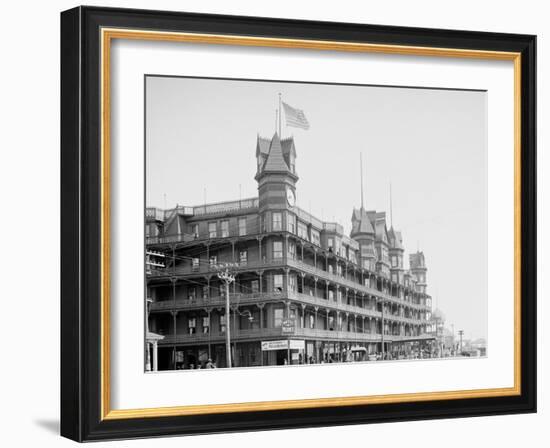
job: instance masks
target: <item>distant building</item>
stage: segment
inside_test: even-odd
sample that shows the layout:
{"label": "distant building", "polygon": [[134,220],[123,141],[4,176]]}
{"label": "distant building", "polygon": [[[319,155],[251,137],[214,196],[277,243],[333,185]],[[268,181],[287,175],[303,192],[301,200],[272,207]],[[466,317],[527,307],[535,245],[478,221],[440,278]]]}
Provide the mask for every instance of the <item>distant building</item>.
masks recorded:
{"label": "distant building", "polygon": [[[258,197],[166,210],[146,209],[146,242],[148,254],[147,295],[150,301],[149,328],[152,334],[164,336],[158,339],[158,370],[186,368],[205,364],[209,358],[219,367],[226,366],[225,331],[230,324],[232,362],[234,366],[251,366],[350,361],[372,359],[384,353],[386,357],[426,356],[431,350],[433,335],[427,332],[430,325],[431,299],[426,290],[426,268],[423,252],[410,255],[410,271],[403,267],[405,253],[401,233],[388,226],[385,213],[366,210],[363,206],[352,211],[352,232],[346,236],[340,223],[322,221],[295,205],[298,177],[296,166],[296,150],[293,138],[281,140],[276,133],[271,139],[257,138],[256,146]],[[226,318],[224,286],[217,276],[217,266],[224,262],[237,262],[236,279],[230,288],[231,318]]]}

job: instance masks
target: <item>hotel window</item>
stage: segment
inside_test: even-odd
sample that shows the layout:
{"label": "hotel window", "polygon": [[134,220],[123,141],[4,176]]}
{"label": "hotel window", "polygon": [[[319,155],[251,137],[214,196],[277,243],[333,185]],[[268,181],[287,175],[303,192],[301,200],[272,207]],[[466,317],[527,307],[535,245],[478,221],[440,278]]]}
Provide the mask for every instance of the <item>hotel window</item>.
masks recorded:
{"label": "hotel window", "polygon": [[202,323],[203,333],[209,333],[210,322],[210,318],[207,316],[202,318]]}
{"label": "hotel window", "polygon": [[295,225],[296,220],[295,216],[289,213],[288,215],[287,213],[287,229],[289,233],[295,234],[296,230],[296,223]]}
{"label": "hotel window", "polygon": [[274,231],[278,231],[282,230],[282,214],[279,212],[274,212],[272,215],[272,230]]}
{"label": "hotel window", "polygon": [[239,232],[239,236],[245,236],[247,233],[246,222],[246,218],[239,218],[238,223]]}
{"label": "hotel window", "polygon": [[242,264],[247,264],[247,250],[243,250],[239,251],[239,262]]}
{"label": "hotel window", "polygon": [[340,240],[336,239],[335,242],[335,250],[336,254],[341,256],[341,245]]}
{"label": "hotel window", "polygon": [[311,232],[312,241],[315,245],[320,246],[320,235],[319,231],[312,229]]}
{"label": "hotel window", "polygon": [[391,259],[391,263],[392,267],[397,267],[397,256],[393,255],[392,255]]}
{"label": "hotel window", "polygon": [[309,327],[310,329],[314,329],[315,327],[315,316],[310,314],[309,317]]}
{"label": "hotel window", "polygon": [[203,299],[207,299],[209,296],[209,287],[206,285],[205,284],[202,288],[202,295]]}
{"label": "hotel window", "polygon": [[388,260],[388,249],[384,246],[382,246],[382,261],[387,262]]}
{"label": "hotel window", "polygon": [[283,290],[283,275],[281,274],[274,274],[273,277],[273,290],[276,292],[282,292]]}
{"label": "hotel window", "polygon": [[334,239],[332,238],[328,238],[327,241],[328,250],[331,251],[334,249]]}
{"label": "hotel window", "polygon": [[209,223],[208,224],[209,238],[216,238],[217,236],[217,223],[215,222],[211,222]]}
{"label": "hotel window", "polygon": [[289,242],[288,245],[288,255],[290,259],[295,259],[296,257],[296,247],[295,243],[291,242]]}
{"label": "hotel window", "polygon": [[192,257],[192,270],[194,271],[198,271],[199,269],[199,259],[198,257],[194,257],[193,259]]}
{"label": "hotel window", "polygon": [[277,308],[275,309],[274,310],[274,327],[276,327],[277,328],[282,326],[283,316],[283,309],[281,308]]}
{"label": "hotel window", "polygon": [[195,300],[196,296],[195,288],[193,287],[188,289],[188,299],[191,301]]}
{"label": "hotel window", "polygon": [[282,259],[283,257],[283,246],[282,241],[274,241],[273,244],[273,258],[276,259]]}
{"label": "hotel window", "polygon": [[259,281],[257,280],[252,280],[251,283],[251,292],[254,293],[258,293],[259,291]]}
{"label": "hotel window", "polygon": [[334,300],[334,292],[333,290],[329,290],[328,292],[329,294],[328,298],[330,299],[328,300]]}
{"label": "hotel window", "polygon": [[211,267],[212,267],[217,264],[217,256],[213,255],[211,256],[210,257],[209,262]]}
{"label": "hotel window", "polygon": [[228,220],[224,220],[222,221],[221,222],[221,237],[224,238],[229,236],[229,222]]}
{"label": "hotel window", "polygon": [[288,279],[289,283],[289,291],[294,292],[296,292],[296,277],[293,275],[289,275]]}
{"label": "hotel window", "polygon": [[342,276],[342,266],[339,264],[337,264],[337,275]]}
{"label": "hotel window", "polygon": [[329,330],[332,331],[334,330],[334,318],[333,316],[329,316],[329,322],[328,327],[329,325]]}
{"label": "hotel window", "polygon": [[196,318],[189,318],[188,320],[188,324],[189,334],[195,334],[196,332]]}
{"label": "hotel window", "polygon": [[301,222],[298,222],[298,236],[303,239],[305,240],[309,240],[308,236],[308,232],[307,225]]}
{"label": "hotel window", "polygon": [[329,264],[329,273],[332,274],[334,269],[333,270],[333,266]]}
{"label": "hotel window", "polygon": [[225,315],[220,315],[220,331],[221,333],[225,333],[226,329],[226,315],[224,314]]}
{"label": "hotel window", "polygon": [[193,226],[192,224],[192,233],[195,239],[199,237],[199,228],[198,224],[194,224]]}

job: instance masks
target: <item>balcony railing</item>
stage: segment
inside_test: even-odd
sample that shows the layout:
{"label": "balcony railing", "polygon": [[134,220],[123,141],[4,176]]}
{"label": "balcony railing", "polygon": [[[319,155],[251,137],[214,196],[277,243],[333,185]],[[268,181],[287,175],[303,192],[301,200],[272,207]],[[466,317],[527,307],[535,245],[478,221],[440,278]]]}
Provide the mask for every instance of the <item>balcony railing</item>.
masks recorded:
{"label": "balcony railing", "polygon": [[[284,334],[281,327],[275,328],[251,329],[231,330],[231,341],[260,340],[267,340],[275,338],[302,338],[324,340],[334,342],[370,342],[374,343],[382,341],[382,335],[378,333],[343,331],[335,331],[322,329],[296,328],[292,332],[285,331]],[[215,333],[171,334],[166,334],[163,340],[159,342],[161,345],[174,344],[194,344],[225,343],[225,333],[221,332],[213,332]],[[386,334],[383,338],[385,342],[403,342],[434,339],[434,336],[426,333],[418,336],[392,335]]]}
{"label": "balcony railing", "polygon": [[[373,318],[382,319],[382,312],[369,308],[361,307],[306,294],[295,292],[262,292],[244,294],[242,293],[230,293],[231,306],[248,306],[260,303],[272,303],[290,301],[339,312],[367,318]],[[215,296],[208,298],[195,298],[171,300],[164,300],[151,303],[151,311],[156,312],[175,310],[184,310],[214,308],[225,307],[225,297],[221,296]],[[383,318],[389,322],[396,322],[415,325],[428,323],[428,321],[397,315],[385,313]]]}
{"label": "balcony railing", "polygon": [[[235,269],[237,273],[260,269],[278,268],[288,266],[336,284],[343,285],[353,290],[365,293],[374,296],[382,298],[387,301],[399,305],[404,305],[414,309],[424,311],[429,309],[429,306],[405,301],[401,298],[392,296],[341,276],[326,271],[301,261],[291,258],[281,259],[266,259],[262,261],[249,261],[245,264],[241,264]],[[157,270],[151,268],[150,277],[165,277],[214,273],[216,272],[216,267],[203,263],[196,266],[187,266]]]}
{"label": "balcony railing", "polygon": [[216,203],[201,206],[197,206],[193,207],[193,213],[196,217],[198,215],[215,214],[224,213],[232,211],[255,208],[257,208],[259,204],[258,198],[249,198],[236,201],[232,201]]}

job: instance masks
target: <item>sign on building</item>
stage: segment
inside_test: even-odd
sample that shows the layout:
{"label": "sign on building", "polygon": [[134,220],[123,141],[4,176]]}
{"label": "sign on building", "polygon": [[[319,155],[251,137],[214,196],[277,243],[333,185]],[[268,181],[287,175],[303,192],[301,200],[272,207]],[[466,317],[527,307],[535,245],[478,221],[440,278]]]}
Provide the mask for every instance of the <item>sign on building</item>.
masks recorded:
{"label": "sign on building", "polygon": [[294,319],[287,318],[282,321],[282,327],[281,325],[282,330],[282,334],[293,334],[295,331],[295,323]]}
{"label": "sign on building", "polygon": [[288,347],[288,340],[278,340],[274,341],[262,341],[262,345],[261,347],[262,351],[280,350],[289,348]]}
{"label": "sign on building", "polygon": [[304,350],[305,348],[305,341],[303,340],[289,340],[289,348],[292,350]]}
{"label": "sign on building", "polygon": [[305,340],[276,340],[274,341],[262,341],[261,346],[262,351],[280,350],[284,350],[288,349],[293,350],[305,350]]}

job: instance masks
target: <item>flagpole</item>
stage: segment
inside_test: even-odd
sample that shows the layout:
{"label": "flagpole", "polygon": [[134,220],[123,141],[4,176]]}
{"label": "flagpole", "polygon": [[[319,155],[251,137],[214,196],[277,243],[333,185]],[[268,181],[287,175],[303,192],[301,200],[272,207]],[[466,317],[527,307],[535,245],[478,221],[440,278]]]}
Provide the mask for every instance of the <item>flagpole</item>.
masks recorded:
{"label": "flagpole", "polygon": [[364,202],[363,183],[363,167],[362,154],[360,151],[360,171],[361,189],[361,210],[365,209],[364,208]]}
{"label": "flagpole", "polygon": [[282,139],[282,129],[281,112],[281,93],[277,94],[279,95],[279,138]]}
{"label": "flagpole", "polygon": [[393,214],[392,197],[392,186],[390,181],[390,224],[393,229]]}

